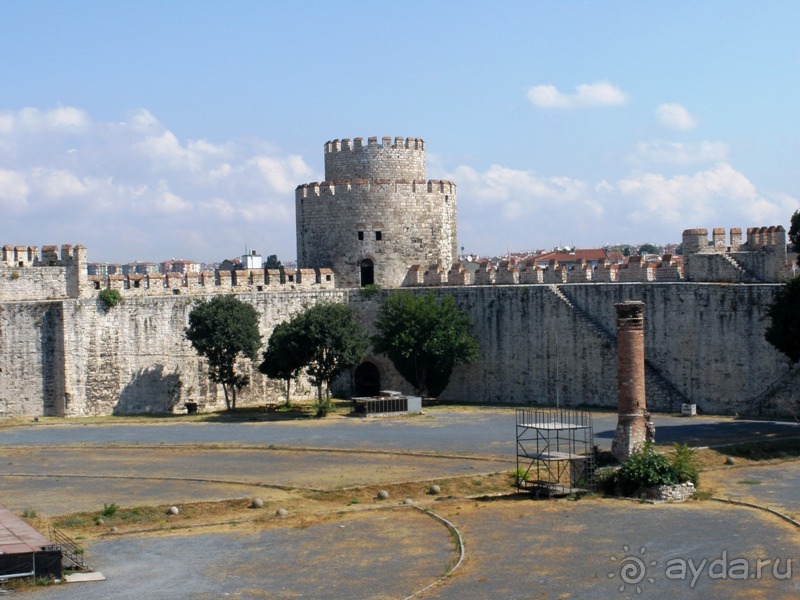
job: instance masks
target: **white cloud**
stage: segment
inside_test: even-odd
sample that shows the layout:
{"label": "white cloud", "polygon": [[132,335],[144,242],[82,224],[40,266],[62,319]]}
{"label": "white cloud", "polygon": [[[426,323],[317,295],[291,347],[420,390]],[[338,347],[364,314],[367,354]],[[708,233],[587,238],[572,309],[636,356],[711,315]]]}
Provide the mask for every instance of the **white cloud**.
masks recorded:
{"label": "white cloud", "polygon": [[[190,207],[189,203],[177,195],[171,192],[167,189],[163,189],[156,200],[156,210],[164,214],[177,214],[185,211]],[[163,188],[167,188],[165,184]]]}
{"label": "white cloud", "polygon": [[754,185],[744,175],[726,163],[719,163],[712,168],[689,175],[680,175],[668,178],[658,174],[649,173],[621,180],[617,187],[620,193],[635,201],[637,207],[630,214],[633,221],[669,223],[683,228],[698,226],[722,226],[721,222],[734,219],[744,227],[762,223],[764,218],[773,218],[780,221],[781,202],[770,200],[758,193]]}
{"label": "white cloud", "polygon": [[289,156],[281,158],[262,156],[254,157],[252,162],[272,189],[278,192],[289,194],[297,187],[298,183],[305,181],[307,177],[311,175],[311,170],[300,156]]}
{"label": "white cloud", "polygon": [[748,178],[727,163],[719,162],[706,169],[670,176],[655,172],[635,173],[614,182],[603,180],[592,182],[565,176],[541,176],[533,172],[494,165],[481,173],[467,166],[461,166],[447,176],[458,184],[459,218],[459,245],[464,245],[467,252],[485,253],[494,251],[551,248],[557,245],[599,246],[608,243],[679,242],[682,230],[691,227],[743,227],[783,223],[797,205],[797,200],[787,195],[772,196],[759,192]]}
{"label": "white cloud", "polygon": [[26,181],[24,174],[5,169],[0,169],[0,206],[5,211],[18,212],[23,208],[27,201],[30,190],[30,188]]}
{"label": "white cloud", "polygon": [[300,156],[284,153],[265,140],[249,139],[213,143],[207,140],[181,140],[146,109],[137,110],[114,122],[93,120],[86,112],[70,106],[47,110],[32,108],[0,113],[0,207],[14,219],[0,219],[0,243],[43,245],[47,244],[80,243],[88,247],[90,260],[161,260],[179,253],[198,260],[216,260],[240,254],[245,239],[251,248],[289,260],[295,256],[294,190],[298,183],[321,179]]}
{"label": "white cloud", "polygon": [[72,107],[60,107],[44,111],[34,108],[25,108],[17,112],[7,111],[0,112],[0,133],[8,134],[16,131],[31,134],[40,133],[65,132],[78,133],[86,129],[91,122],[85,111]]}
{"label": "white cloud", "polygon": [[727,160],[729,151],[727,143],[704,141],[696,144],[664,141],[639,142],[635,152],[629,158],[629,162],[636,166],[642,166],[656,164],[688,165],[713,162],[723,162]]}
{"label": "white cloud", "polygon": [[560,92],[554,85],[540,85],[529,88],[527,94],[529,101],[539,108],[563,108],[567,109],[597,106],[613,106],[628,103],[628,96],[618,88],[605,81],[595,82],[595,83],[578,85],[574,94],[570,95]]}
{"label": "white cloud", "polygon": [[693,129],[697,123],[695,118],[690,114],[688,110],[681,105],[676,103],[666,103],[659,106],[656,110],[656,115],[660,122],[667,127],[682,130],[686,130]]}

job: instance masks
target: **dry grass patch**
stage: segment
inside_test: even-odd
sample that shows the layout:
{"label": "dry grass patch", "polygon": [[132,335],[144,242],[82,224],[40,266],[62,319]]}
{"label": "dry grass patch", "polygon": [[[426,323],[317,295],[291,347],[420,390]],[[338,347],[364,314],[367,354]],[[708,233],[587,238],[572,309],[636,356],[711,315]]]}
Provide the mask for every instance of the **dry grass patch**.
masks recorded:
{"label": "dry grass patch", "polygon": [[[322,492],[294,491],[271,494],[271,490],[263,490],[264,506],[258,510],[251,507],[252,497],[212,502],[185,503],[177,505],[180,511],[177,515],[169,515],[170,505],[119,507],[109,511],[110,505],[98,506],[97,510],[63,515],[50,518],[37,517],[29,521],[41,531],[46,531],[50,523],[75,540],[90,540],[107,535],[115,528],[115,534],[166,532],[196,528],[206,531],[210,528],[223,530],[249,523],[256,527],[282,526],[305,527],[317,523],[331,515],[354,510],[395,506],[409,498],[416,504],[426,504],[445,499],[490,496],[514,492],[509,474],[503,473],[442,479],[432,481],[383,484]],[[289,511],[289,519],[278,519],[275,514],[277,509],[282,507]],[[437,495],[430,494],[429,489],[434,484],[439,485],[441,492]],[[390,498],[382,500],[377,497],[380,490],[387,490]]]}

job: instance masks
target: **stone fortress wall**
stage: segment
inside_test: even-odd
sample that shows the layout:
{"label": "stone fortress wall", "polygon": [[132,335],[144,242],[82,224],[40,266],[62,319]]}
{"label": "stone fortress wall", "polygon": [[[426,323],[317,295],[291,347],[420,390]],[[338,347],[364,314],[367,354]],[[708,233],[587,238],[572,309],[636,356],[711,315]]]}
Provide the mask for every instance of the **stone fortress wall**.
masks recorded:
{"label": "stone fortress wall", "polygon": [[382,138],[370,137],[365,145],[362,138],[329,141],[325,145],[325,182],[298,185],[295,198],[298,267],[326,267],[335,271],[339,287],[355,287],[371,282],[383,286],[393,287],[402,285],[410,264],[440,262],[451,264],[457,260],[456,222],[456,185],[450,181],[425,180],[424,140],[414,138]]}
{"label": "stone fortress wall", "polygon": [[185,273],[112,275],[104,277],[86,275],[86,247],[63,245],[59,257],[56,246],[44,246],[40,254],[37,246],[4,246],[0,263],[0,301],[28,301],[67,298],[92,298],[102,289],[116,289],[125,297],[173,295],[203,295],[236,292],[257,292],[273,290],[298,290],[317,291],[337,287],[334,273],[329,269],[299,269],[292,271],[276,269],[252,269],[214,271],[199,273]]}
{"label": "stone fortress wall", "polygon": [[0,301],[10,301],[17,300],[24,301],[74,297],[79,297],[81,287],[86,284],[86,248],[80,245],[73,247],[69,245],[61,245],[60,254],[57,246],[43,246],[40,252],[37,246],[17,246],[3,245],[0,256]]}
{"label": "stone fortress wall", "polygon": [[645,262],[641,256],[631,256],[626,264],[612,264],[602,259],[595,267],[583,261],[577,264],[561,265],[554,259],[545,267],[537,266],[534,258],[518,261],[502,260],[496,268],[490,261],[483,261],[474,273],[467,270],[463,264],[456,262],[447,270],[441,261],[426,265],[417,264],[410,267],[405,281],[407,285],[425,286],[452,285],[607,283],[653,282],[679,282],[754,283],[783,282],[792,274],[794,266],[787,265],[786,232],[781,225],[748,229],[746,242],[742,242],[740,228],[730,229],[730,245],[725,245],[725,229],[715,227],[711,241],[706,229],[690,229],[683,232],[683,262],[668,254],[656,261]]}
{"label": "stone fortress wall", "polygon": [[783,282],[789,274],[787,267],[787,242],[785,229],[781,225],[766,227],[751,227],[747,229],[746,238],[743,244],[741,229],[731,228],[728,245],[725,240],[725,230],[721,228],[714,228],[709,242],[707,229],[692,229],[684,231],[683,236],[684,253],[688,256],[687,270],[694,281],[747,282]]}
{"label": "stone fortress wall", "polygon": [[[797,370],[763,339],[767,310],[780,284],[638,283],[592,284],[442,286],[434,288],[411,288],[411,293],[451,294],[472,319],[481,350],[479,359],[472,365],[457,368],[442,399],[474,403],[590,405],[611,407],[616,406],[614,304],[629,299],[645,301],[645,346],[648,406],[655,410],[677,411],[683,402],[695,402],[702,412],[764,416],[781,412],[772,388],[798,384]],[[207,380],[205,361],[197,356],[183,335],[194,300],[209,299],[208,295],[125,296],[122,303],[108,310],[97,297],[0,303],[0,413],[24,416],[51,415],[74,416],[184,411],[184,402],[194,401],[205,411],[224,408],[223,392]],[[394,290],[385,289],[370,297],[352,288],[319,290],[269,290],[237,293],[238,298],[253,305],[261,317],[260,329],[265,343],[275,326],[319,301],[348,302],[370,332],[382,298]],[[257,371],[257,362],[250,366],[251,383],[238,399],[241,407],[283,398],[283,383],[269,380]],[[383,356],[369,356],[364,359],[378,366],[382,388],[413,392]],[[292,392],[294,397],[313,397],[313,388],[302,379]],[[352,383],[347,376],[335,388],[349,392]]]}
{"label": "stone fortress wall", "polygon": [[[615,304],[627,300],[644,300],[647,405],[654,410],[676,411],[685,402],[696,403],[701,411],[725,414],[768,415],[782,412],[779,392],[800,385],[798,369],[764,340],[767,310],[787,273],[785,235],[783,227],[750,228],[745,243],[736,229],[726,245],[723,231],[687,230],[684,234],[684,263],[666,257],[652,266],[635,257],[625,265],[551,265],[540,269],[530,262],[482,265],[474,276],[456,261],[455,184],[424,180],[424,143],[410,138],[370,138],[366,146],[358,139],[326,143],[326,182],[301,185],[296,191],[298,254],[306,262],[296,271],[252,270],[184,275],[87,278],[84,246],[42,247],[4,246],[0,268],[0,414],[23,416],[54,415],[74,416],[183,411],[184,402],[197,402],[201,410],[216,410],[225,406],[221,389],[207,381],[205,361],[197,356],[183,334],[193,302],[218,293],[232,293],[258,310],[264,344],[276,325],[319,301],[348,302],[370,332],[382,298],[404,284],[414,293],[451,294],[472,319],[481,350],[476,363],[456,369],[442,399],[463,402],[616,406]],[[257,371],[257,362],[249,366],[251,382],[238,400],[243,407],[283,398],[283,383],[268,380]],[[383,356],[367,356],[380,372],[382,388],[413,392]],[[374,282],[385,287],[376,295],[360,293],[363,260],[372,261]],[[100,289],[119,289],[124,301],[110,309],[97,297]],[[311,386],[301,379],[292,396],[314,396]],[[344,377],[337,387],[352,392],[353,377]]]}

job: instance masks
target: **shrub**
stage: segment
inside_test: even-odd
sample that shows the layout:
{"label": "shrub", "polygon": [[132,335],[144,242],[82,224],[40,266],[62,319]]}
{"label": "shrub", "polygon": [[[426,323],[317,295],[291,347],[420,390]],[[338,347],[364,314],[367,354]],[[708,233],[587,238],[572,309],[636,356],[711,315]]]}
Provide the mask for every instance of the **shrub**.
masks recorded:
{"label": "shrub", "polygon": [[607,494],[614,494],[617,483],[616,476],[618,469],[615,467],[600,467],[595,473],[595,483],[597,491]]}
{"label": "shrub", "polygon": [[656,452],[652,443],[645,443],[642,448],[628,459],[615,474],[615,487],[625,496],[634,494],[637,490],[662,485],[671,485],[680,483],[676,472],[668,458]]}
{"label": "shrub", "polygon": [[361,296],[365,299],[369,300],[376,296],[380,294],[381,290],[381,286],[376,284],[368,284],[360,289]]}
{"label": "shrub", "polygon": [[530,474],[524,467],[517,467],[511,471],[512,486],[519,486],[522,482],[526,482],[529,480]]}
{"label": "shrub", "polygon": [[109,309],[114,307],[121,302],[122,298],[121,294],[118,290],[114,289],[105,289],[100,292],[98,296],[102,300]]}
{"label": "shrub", "polygon": [[118,509],[118,505],[114,502],[108,504],[104,503],[101,513],[104,517],[111,518],[117,513]]}
{"label": "shrub", "polygon": [[696,458],[696,451],[686,444],[681,444],[675,443],[670,458],[671,465],[675,473],[679,483],[689,482],[693,483],[696,488],[699,482],[699,471]]}

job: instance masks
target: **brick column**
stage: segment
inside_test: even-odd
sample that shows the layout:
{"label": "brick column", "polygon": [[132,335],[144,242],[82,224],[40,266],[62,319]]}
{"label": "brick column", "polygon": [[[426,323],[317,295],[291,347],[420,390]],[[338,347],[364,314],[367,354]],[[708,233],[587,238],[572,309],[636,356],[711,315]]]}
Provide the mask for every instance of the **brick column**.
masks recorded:
{"label": "brick column", "polygon": [[618,366],[617,378],[618,388],[618,422],[612,445],[612,454],[621,462],[628,459],[648,438],[648,416],[646,410],[645,387],[643,312],[644,303],[639,301],[627,301],[615,305],[617,316],[617,344]]}

